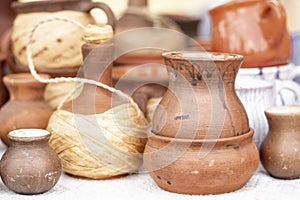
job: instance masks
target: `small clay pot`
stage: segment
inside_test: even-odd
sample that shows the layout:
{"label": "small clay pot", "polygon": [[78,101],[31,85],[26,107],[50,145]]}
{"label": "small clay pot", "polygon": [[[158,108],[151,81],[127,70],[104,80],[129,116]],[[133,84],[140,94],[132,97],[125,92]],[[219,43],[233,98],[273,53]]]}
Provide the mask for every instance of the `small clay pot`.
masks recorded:
{"label": "small clay pot", "polygon": [[[9,101],[5,103],[2,107],[0,111],[0,125],[1,123],[0,135],[3,142],[7,145],[10,143],[7,137],[8,133],[13,130],[17,129],[26,128],[38,128],[45,129],[47,125],[48,121],[50,117],[53,112],[52,108],[44,101],[43,97],[46,84],[37,81],[31,74],[27,73],[22,73],[18,74],[10,74],[5,76],[3,80],[9,91],[10,97]],[[40,75],[45,78],[50,77],[45,74]]]}
{"label": "small clay pot", "polygon": [[262,144],[260,149],[261,161],[264,167],[270,175],[277,178],[290,179],[296,178],[300,178],[300,128],[299,124],[300,120],[300,106],[280,106],[268,108],[265,112],[269,126],[269,130],[268,134]]}
{"label": "small clay pot", "polygon": [[187,194],[217,194],[231,192],[239,189],[244,186],[254,173],[258,165],[259,159],[258,151],[252,139],[254,131],[250,130],[249,132],[239,136],[214,140],[190,140],[166,137],[150,134],[144,153],[144,165],[157,185],[163,189],[171,192]]}
{"label": "small clay pot", "polygon": [[1,178],[3,182],[9,189],[21,194],[37,194],[46,192],[56,185],[61,175],[61,163],[55,151],[49,146],[48,142],[50,135],[48,131],[41,129],[18,129],[10,132],[8,136],[11,141],[11,145],[4,154],[1,160],[0,168],[1,172]]}

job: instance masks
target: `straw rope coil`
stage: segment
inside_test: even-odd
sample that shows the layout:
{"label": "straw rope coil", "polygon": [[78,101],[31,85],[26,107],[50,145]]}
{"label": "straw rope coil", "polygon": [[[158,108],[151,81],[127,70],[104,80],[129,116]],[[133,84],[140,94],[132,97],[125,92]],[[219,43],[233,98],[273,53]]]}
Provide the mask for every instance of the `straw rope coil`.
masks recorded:
{"label": "straw rope coil", "polygon": [[[90,115],[75,114],[64,110],[60,110],[61,103],[58,109],[54,112],[50,118],[47,129],[52,134],[49,143],[61,159],[64,171],[70,174],[82,177],[94,179],[102,179],[109,178],[120,175],[133,173],[137,171],[142,163],[142,153],[147,140],[146,131],[150,124],[137,105],[130,96],[122,92],[97,81],[81,78],[60,77],[48,79],[42,78],[35,69],[30,48],[33,34],[39,25],[54,20],[60,20],[72,23],[81,27],[76,21],[65,18],[56,18],[41,20],[32,30],[29,35],[29,39],[27,45],[27,59],[31,73],[38,81],[46,83],[77,82],[82,83],[76,86],[80,87],[83,84],[91,84],[99,86],[128,100],[128,103],[117,106],[103,113]],[[75,87],[63,100],[63,103],[69,99],[78,88]]]}
{"label": "straw rope coil", "polygon": [[144,119],[139,117],[133,107],[125,104],[114,108],[104,113],[92,115],[83,115],[75,114],[62,110],[57,110],[51,117],[47,128],[52,134],[49,142],[58,154],[62,161],[64,171],[74,175],[94,179],[102,179],[109,178],[120,175],[133,173],[138,170],[142,163],[142,154],[147,140],[145,132],[147,127],[148,122]]}

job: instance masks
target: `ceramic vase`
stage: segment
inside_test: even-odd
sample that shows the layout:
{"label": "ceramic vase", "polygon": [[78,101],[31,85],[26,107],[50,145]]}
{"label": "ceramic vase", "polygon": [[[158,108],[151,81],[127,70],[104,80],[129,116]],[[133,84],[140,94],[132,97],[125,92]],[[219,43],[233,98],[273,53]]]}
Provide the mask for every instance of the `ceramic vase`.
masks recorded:
{"label": "ceramic vase", "polygon": [[19,129],[10,132],[8,136],[11,142],[10,146],[4,154],[1,160],[0,168],[1,172],[1,178],[3,182],[9,189],[21,194],[38,194],[46,192],[56,185],[61,175],[61,163],[55,151],[49,146],[48,142],[50,135],[48,131],[41,129]]}
{"label": "ceramic vase", "polygon": [[[47,125],[49,118],[53,111],[51,107],[44,101],[43,97],[46,84],[39,82],[33,78],[32,74],[23,73],[18,74],[10,74],[5,76],[3,80],[5,84],[8,89],[10,97],[9,101],[5,103],[2,107],[0,111],[0,122],[2,125],[0,132],[1,140],[7,145],[11,144],[10,143],[7,137],[8,133],[13,130],[17,129],[26,128],[38,128],[45,129]],[[40,75],[46,78],[50,76],[42,74]]]}
{"label": "ceramic vase", "polygon": [[269,126],[269,130],[268,134],[262,144],[260,150],[261,161],[264,167],[271,176],[278,178],[288,179],[299,178],[300,176],[300,150],[299,152],[300,144],[300,128],[299,124],[300,120],[300,106],[279,106],[275,107],[272,107],[266,110],[265,113],[268,120]]}
{"label": "ceramic vase", "polygon": [[163,54],[169,75],[169,86],[153,116],[153,124],[152,129],[153,133],[162,136],[188,139],[221,138],[237,136],[246,133],[250,131],[247,114],[235,91],[234,85],[236,76],[243,59],[240,55],[231,54],[196,52],[169,52]]}

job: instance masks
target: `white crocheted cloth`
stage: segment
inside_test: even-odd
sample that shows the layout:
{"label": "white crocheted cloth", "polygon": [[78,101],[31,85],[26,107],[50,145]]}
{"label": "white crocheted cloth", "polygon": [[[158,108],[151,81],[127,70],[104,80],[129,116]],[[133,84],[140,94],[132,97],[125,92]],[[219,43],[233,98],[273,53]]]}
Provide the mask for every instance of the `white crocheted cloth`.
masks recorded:
{"label": "white crocheted cloth", "polygon": [[[132,200],[228,200],[226,199],[235,200],[300,200],[300,179],[290,180],[280,180],[271,177],[260,167],[258,170],[246,185],[240,190],[230,193],[218,195],[208,195],[204,196],[200,195],[186,195],[171,193],[163,190],[158,187],[147,173],[143,172],[117,179],[107,180],[87,180],[79,179],[63,174],[56,186],[46,193],[38,195],[20,195],[8,190],[3,183],[0,182],[0,198],[7,200],[63,200],[67,199],[78,200],[93,200],[97,199],[108,200],[120,199],[125,200],[129,199]],[[1,155],[7,149],[1,142],[0,147],[0,151]]]}

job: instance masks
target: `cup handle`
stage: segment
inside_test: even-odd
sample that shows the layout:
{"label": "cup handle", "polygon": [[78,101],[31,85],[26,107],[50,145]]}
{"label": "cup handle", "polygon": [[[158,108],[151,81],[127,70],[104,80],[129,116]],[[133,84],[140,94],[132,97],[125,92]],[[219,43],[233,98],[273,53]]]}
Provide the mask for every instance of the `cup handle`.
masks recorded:
{"label": "cup handle", "polygon": [[300,79],[300,66],[296,67],[294,67],[289,74],[289,79],[292,80],[296,78],[297,77],[299,77]]}
{"label": "cup handle", "polygon": [[300,85],[296,82],[288,80],[276,80],[276,84],[277,100],[277,105],[298,105],[300,102]]}
{"label": "cup handle", "polygon": [[93,2],[87,1],[89,2],[84,2],[83,6],[83,10],[84,12],[88,12],[95,8],[99,8],[99,9],[103,10],[107,17],[107,24],[112,26],[113,30],[115,30],[116,23],[116,19],[114,14],[109,6],[104,3],[100,2]]}
{"label": "cup handle", "polygon": [[284,8],[281,3],[277,0],[269,0],[267,1],[262,1],[262,4],[260,13],[259,18],[260,16],[260,26],[263,34],[270,46],[276,46],[283,36],[284,33],[286,28],[286,16]]}

